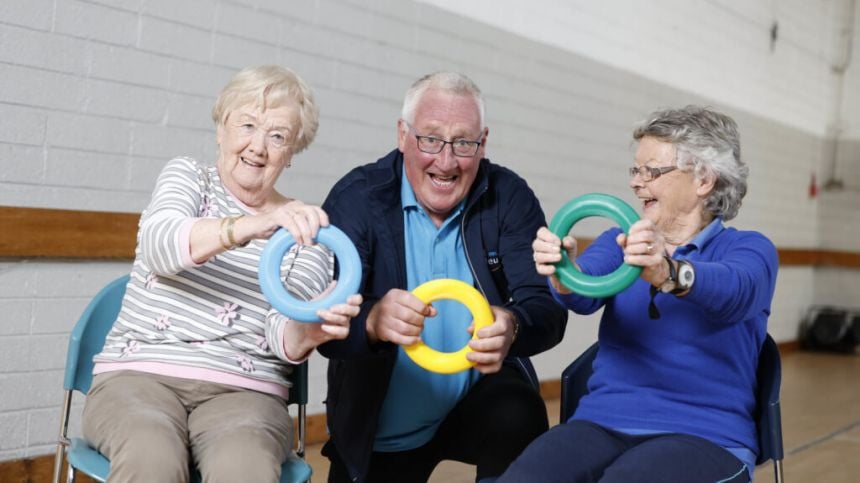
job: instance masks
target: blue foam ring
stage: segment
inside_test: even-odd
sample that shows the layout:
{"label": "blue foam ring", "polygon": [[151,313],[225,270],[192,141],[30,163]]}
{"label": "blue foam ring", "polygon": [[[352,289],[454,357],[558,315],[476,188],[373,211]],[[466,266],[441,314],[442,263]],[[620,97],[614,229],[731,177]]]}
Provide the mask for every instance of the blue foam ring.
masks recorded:
{"label": "blue foam ring", "polygon": [[337,258],[339,266],[338,282],[333,291],[323,298],[309,301],[300,300],[289,294],[281,280],[280,273],[281,264],[285,255],[295,242],[291,234],[283,228],[277,230],[269,240],[261,254],[258,276],[262,292],[273,307],[281,313],[296,321],[310,323],[322,321],[315,313],[321,309],[327,309],[336,304],[346,302],[347,298],[358,291],[362,272],[359,254],[349,237],[341,230],[331,225],[319,229],[316,241],[325,245],[332,250]]}

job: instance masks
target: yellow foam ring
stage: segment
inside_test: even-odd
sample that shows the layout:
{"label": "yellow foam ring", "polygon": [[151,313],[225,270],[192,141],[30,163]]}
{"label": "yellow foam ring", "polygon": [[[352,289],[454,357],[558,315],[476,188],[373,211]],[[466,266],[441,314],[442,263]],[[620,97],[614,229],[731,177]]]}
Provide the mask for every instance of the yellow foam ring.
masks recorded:
{"label": "yellow foam ring", "polygon": [[[475,288],[459,280],[451,279],[435,279],[427,282],[414,289],[412,293],[426,304],[439,300],[455,300],[466,306],[473,316],[474,328],[472,339],[476,339],[478,330],[493,323],[494,319],[488,302]],[[419,366],[429,371],[444,374],[452,374],[469,369],[474,364],[466,358],[466,354],[473,351],[468,344],[458,351],[454,352],[443,352],[434,350],[421,341],[413,345],[404,347],[405,353]],[[426,322],[433,323],[431,318]]]}

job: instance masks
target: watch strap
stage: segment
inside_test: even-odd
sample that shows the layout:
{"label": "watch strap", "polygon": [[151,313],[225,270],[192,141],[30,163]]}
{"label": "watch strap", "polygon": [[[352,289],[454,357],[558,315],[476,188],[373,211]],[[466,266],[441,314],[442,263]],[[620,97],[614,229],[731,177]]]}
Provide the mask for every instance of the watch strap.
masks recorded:
{"label": "watch strap", "polygon": [[660,285],[659,290],[664,293],[672,293],[679,288],[678,279],[678,274],[674,263],[673,262],[672,258],[670,258],[668,254],[664,254],[663,257],[666,262],[668,266],[669,271],[669,275],[667,279]]}

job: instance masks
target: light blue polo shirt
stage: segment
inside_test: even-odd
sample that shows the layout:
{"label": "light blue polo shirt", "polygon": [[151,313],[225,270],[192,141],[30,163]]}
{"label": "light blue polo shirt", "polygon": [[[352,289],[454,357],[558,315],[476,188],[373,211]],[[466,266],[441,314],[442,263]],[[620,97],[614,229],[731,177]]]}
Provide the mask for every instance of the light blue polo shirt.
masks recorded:
{"label": "light blue polo shirt", "polygon": [[[399,346],[396,362],[381,412],[373,451],[394,452],[418,448],[431,440],[442,421],[450,411],[467,393],[471,387],[481,376],[474,368],[457,374],[443,375],[427,371],[414,363]],[[403,171],[401,196],[404,215],[405,249],[408,290],[412,290],[423,283],[434,279],[453,278],[474,286],[474,280],[466,258],[460,227],[464,205],[462,201],[438,229],[418,201]],[[439,313],[436,317],[426,319],[422,338],[427,345],[439,351],[454,353],[468,343],[470,335],[466,330],[472,320],[471,312],[457,301],[444,300],[432,303]]]}

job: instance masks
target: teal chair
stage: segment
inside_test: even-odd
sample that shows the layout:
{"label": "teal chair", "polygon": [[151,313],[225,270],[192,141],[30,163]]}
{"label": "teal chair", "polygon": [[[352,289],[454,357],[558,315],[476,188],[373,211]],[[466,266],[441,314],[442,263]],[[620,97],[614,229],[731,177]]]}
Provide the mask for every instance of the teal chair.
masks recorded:
{"label": "teal chair", "polygon": [[[782,463],[784,458],[780,402],[781,370],[781,361],[778,347],[770,335],[766,333],[766,338],[760,351],[757,372],[758,390],[757,388],[755,418],[760,450],[755,465],[761,465],[769,460],[773,461],[775,481],[780,483],[784,481],[783,467]],[[581,397],[589,392],[587,384],[592,372],[592,366],[599,349],[599,344],[595,342],[563,371],[561,381],[560,423],[565,423],[574,413]]]}
{"label": "teal chair", "polygon": [[[60,483],[63,459],[68,461],[67,482],[75,482],[76,471],[80,471],[103,483],[110,472],[110,461],[80,438],[67,438],[68,424],[73,392],[78,391],[85,395],[89,390],[92,382],[93,356],[101,351],[106,337],[119,313],[129,276],[125,275],[106,285],[90,302],[76,324],[70,338],[64,380],[64,399],[61,417],[61,426],[55,459],[53,482]],[[281,483],[289,483],[309,481],[312,473],[311,467],[304,461],[304,446],[306,426],[306,415],[308,366],[305,362],[294,371],[294,384],[291,389],[289,404],[298,404],[298,445],[295,451],[282,465]],[[191,480],[199,482],[199,474],[195,471]]]}

